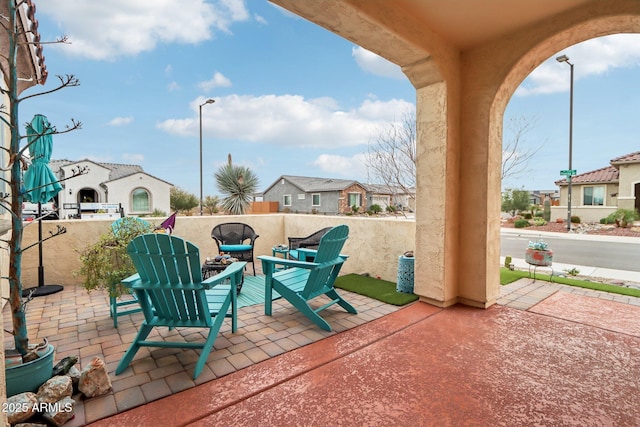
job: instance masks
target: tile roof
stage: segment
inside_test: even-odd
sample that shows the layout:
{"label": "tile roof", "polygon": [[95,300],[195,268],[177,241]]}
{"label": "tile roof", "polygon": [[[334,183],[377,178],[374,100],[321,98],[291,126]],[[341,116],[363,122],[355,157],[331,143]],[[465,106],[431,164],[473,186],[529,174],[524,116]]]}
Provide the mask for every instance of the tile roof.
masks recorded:
{"label": "tile roof", "polygon": [[[110,170],[109,175],[109,181],[113,181],[119,179],[138,173],[143,173],[147,175],[152,176],[145,172],[140,165],[96,162],[88,159],[84,159],[79,161],[72,161],[64,159],[50,160],[50,167],[56,172],[64,166],[66,166],[84,161],[93,163]],[[153,178],[160,179],[155,177]],[[165,180],[159,179],[163,181]]]}
{"label": "tile roof", "polygon": [[[630,163],[640,163],[640,151],[636,151],[610,160],[611,165],[603,168],[577,175],[572,178],[572,184],[577,183],[581,184],[588,183],[618,182],[619,178],[619,171],[617,166]],[[568,181],[564,178],[555,182],[556,185],[567,185]]]}
{"label": "tile roof", "polygon": [[623,156],[612,159],[610,162],[613,166],[613,164],[630,163],[640,162],[640,151],[636,152],[634,152]]}
{"label": "tile roof", "polygon": [[337,191],[342,190],[354,184],[360,184],[354,180],[350,180],[330,178],[321,178],[283,175],[281,178],[286,180],[298,187],[305,192],[316,192]]}
{"label": "tile roof", "polygon": [[[405,190],[400,187],[391,188],[383,184],[365,184],[356,180],[329,178],[310,177],[286,175],[279,176],[279,178],[260,194],[266,193],[279,182],[283,179],[294,185],[304,192],[320,192],[341,191],[352,185],[359,185],[368,192],[376,194],[405,194]],[[408,190],[415,192],[415,187]]]}
{"label": "tile roof", "polygon": [[39,69],[40,78],[38,82],[43,85],[45,84],[48,76],[48,72],[44,60],[42,44],[40,44],[41,36],[38,30],[38,21],[35,17],[36,10],[36,6],[31,0],[27,0],[25,4],[27,20],[29,20],[29,27],[28,34],[30,38],[30,48],[33,49],[33,53],[35,56],[36,68]]}
{"label": "tile roof", "polygon": [[[607,182],[617,182],[619,178],[619,173],[618,169],[612,166],[608,166],[603,168],[581,174],[577,175],[572,178],[572,184],[598,183]],[[557,186],[558,185],[568,185],[566,178],[560,180],[555,182]]]}
{"label": "tile roof", "polygon": [[[379,194],[391,195],[396,194],[405,194],[405,189],[399,186],[390,185],[382,184],[362,184],[368,192]],[[415,193],[415,189],[413,188],[408,189],[408,190]]]}

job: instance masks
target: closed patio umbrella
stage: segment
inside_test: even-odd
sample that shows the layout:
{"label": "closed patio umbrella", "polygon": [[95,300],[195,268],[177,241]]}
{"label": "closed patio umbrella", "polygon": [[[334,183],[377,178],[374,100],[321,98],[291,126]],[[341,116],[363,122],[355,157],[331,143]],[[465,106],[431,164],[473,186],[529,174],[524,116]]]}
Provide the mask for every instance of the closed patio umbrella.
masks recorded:
{"label": "closed patio umbrella", "polygon": [[44,285],[44,270],[42,256],[42,219],[41,204],[48,202],[58,194],[62,187],[49,165],[51,157],[53,141],[52,136],[55,131],[44,115],[37,114],[26,127],[27,137],[29,144],[29,151],[31,159],[31,164],[24,173],[24,198],[33,203],[38,203],[39,251],[38,286],[32,296],[42,296],[60,291],[64,288],[59,285]]}

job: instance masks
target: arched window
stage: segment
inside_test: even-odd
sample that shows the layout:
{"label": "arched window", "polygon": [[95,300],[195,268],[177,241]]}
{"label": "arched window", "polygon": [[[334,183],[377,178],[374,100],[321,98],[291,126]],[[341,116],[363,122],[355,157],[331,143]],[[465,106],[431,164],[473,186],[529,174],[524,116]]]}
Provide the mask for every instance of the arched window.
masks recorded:
{"label": "arched window", "polygon": [[134,190],[132,194],[132,212],[151,212],[150,205],[150,196],[148,191],[139,187],[138,189]]}

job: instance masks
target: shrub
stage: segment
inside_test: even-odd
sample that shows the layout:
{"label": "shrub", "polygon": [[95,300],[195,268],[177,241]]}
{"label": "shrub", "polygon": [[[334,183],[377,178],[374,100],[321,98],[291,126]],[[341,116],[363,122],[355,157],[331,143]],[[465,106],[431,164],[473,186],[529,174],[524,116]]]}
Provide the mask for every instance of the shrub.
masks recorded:
{"label": "shrub", "polygon": [[517,228],[523,228],[528,227],[531,225],[528,220],[524,219],[519,219],[514,222],[514,227]]}
{"label": "shrub", "polygon": [[628,209],[619,209],[614,212],[604,219],[606,224],[616,224],[616,226],[625,228],[631,224],[636,220],[640,218],[636,210]]}
{"label": "shrub", "polygon": [[136,270],[126,250],[129,243],[136,237],[143,234],[153,232],[153,226],[145,221],[132,217],[123,217],[118,228],[112,228],[106,233],[102,234],[96,243],[88,246],[79,252],[82,265],[73,275],[84,276],[83,285],[87,291],[98,290],[107,290],[110,297],[120,297],[126,290],[121,283],[122,279],[134,274]]}
{"label": "shrub", "polygon": [[504,266],[505,268],[509,269],[512,262],[512,258],[511,256],[507,256],[505,257]]}
{"label": "shrub", "polygon": [[543,213],[543,217],[548,223],[551,219],[551,205],[549,200],[547,199],[546,198],[543,205],[544,207]]}
{"label": "shrub", "polygon": [[547,220],[546,222],[543,218],[535,218],[534,221],[534,225],[537,226],[543,226],[547,224]]}
{"label": "shrub", "polygon": [[372,204],[370,207],[370,211],[374,213],[378,213],[382,212],[382,207],[380,205],[376,204]]}
{"label": "shrub", "polygon": [[531,219],[532,219],[532,217],[531,213],[524,213],[523,216],[523,218],[528,220]]}
{"label": "shrub", "polygon": [[398,210],[396,206],[388,205],[386,208],[387,211],[391,213],[394,213],[398,211],[396,210]]}
{"label": "shrub", "polygon": [[581,223],[581,220],[579,216],[571,216],[571,223],[573,223],[577,224]]}
{"label": "shrub", "polygon": [[534,217],[539,218],[543,218],[544,215],[542,211],[536,211],[534,215]]}
{"label": "shrub", "polygon": [[563,269],[564,272],[571,276],[577,276],[580,272],[577,268],[573,267],[570,269]]}

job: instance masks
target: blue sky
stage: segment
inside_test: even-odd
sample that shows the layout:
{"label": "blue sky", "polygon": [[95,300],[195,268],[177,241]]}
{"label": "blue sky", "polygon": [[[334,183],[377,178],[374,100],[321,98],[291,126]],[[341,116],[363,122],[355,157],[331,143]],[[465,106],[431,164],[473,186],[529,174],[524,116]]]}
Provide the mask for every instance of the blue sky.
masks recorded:
{"label": "blue sky", "polygon": [[[364,159],[368,146],[387,125],[415,110],[415,91],[398,67],[363,49],[264,0],[190,1],[187,9],[182,1],[156,0],[152,3],[120,0],[88,1],[49,0],[37,2],[37,17],[42,40],[54,40],[65,33],[72,44],[46,45],[44,51],[49,77],[45,90],[56,86],[56,75],[75,74],[82,85],[23,103],[21,107],[21,122],[26,122],[36,113],[45,114],[60,130],[73,118],[83,123],[83,129],[56,137],[53,158],[141,164],[146,172],[199,195],[199,133],[198,106],[211,97],[217,102],[202,107],[203,121],[204,195],[217,195],[213,174],[231,152],[234,162],[250,167],[259,177],[262,191],[283,174],[368,180]],[[575,63],[573,166],[580,173],[606,166],[611,158],[639,150],[640,77],[640,36],[626,35],[593,40],[561,51]],[[525,147],[542,146],[529,164],[529,171],[503,185],[531,189],[553,189],[560,170],[568,168],[569,66],[555,62],[553,55],[525,80],[507,108],[506,118],[523,117],[533,124],[524,141]]]}

